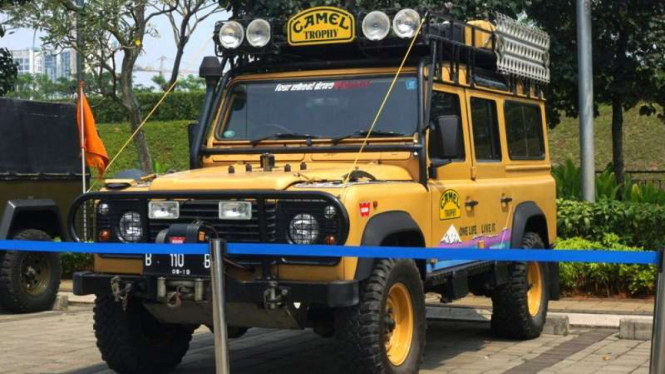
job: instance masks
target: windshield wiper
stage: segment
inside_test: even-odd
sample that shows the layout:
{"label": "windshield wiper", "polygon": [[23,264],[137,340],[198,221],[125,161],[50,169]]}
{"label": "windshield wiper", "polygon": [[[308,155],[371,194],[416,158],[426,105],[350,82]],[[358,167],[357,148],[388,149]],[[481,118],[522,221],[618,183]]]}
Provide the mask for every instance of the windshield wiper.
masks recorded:
{"label": "windshield wiper", "polygon": [[[336,145],[343,140],[351,138],[364,137],[368,136],[369,132],[368,130],[360,130],[350,134],[346,135],[336,138],[332,139],[332,145]],[[372,130],[370,136],[375,137],[373,136],[380,137],[404,137],[408,135],[391,131]]]}
{"label": "windshield wiper", "polygon": [[267,140],[282,139],[307,139],[307,140],[320,138],[319,136],[307,134],[291,133],[277,133],[257,139],[251,141],[250,143],[253,147],[260,143]]}

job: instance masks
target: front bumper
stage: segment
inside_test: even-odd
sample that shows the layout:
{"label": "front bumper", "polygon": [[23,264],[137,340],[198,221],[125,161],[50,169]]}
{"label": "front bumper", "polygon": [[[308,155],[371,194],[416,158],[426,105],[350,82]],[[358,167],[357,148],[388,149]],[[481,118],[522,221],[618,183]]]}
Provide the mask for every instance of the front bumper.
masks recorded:
{"label": "front bumper", "polygon": [[[348,281],[318,282],[288,281],[276,281],[278,288],[289,291],[284,298],[290,302],[324,306],[337,308],[357,305],[359,301],[359,286],[356,280]],[[239,281],[226,275],[224,284],[226,301],[232,303],[255,303],[260,304],[265,301],[265,291],[274,285],[274,281],[259,280],[247,281]],[[90,272],[76,272],[73,277],[73,294],[78,295],[112,295],[111,282],[116,276],[112,274],[102,274]],[[120,281],[124,283],[132,283],[132,296],[151,300],[157,300],[157,277],[136,275],[119,275]]]}

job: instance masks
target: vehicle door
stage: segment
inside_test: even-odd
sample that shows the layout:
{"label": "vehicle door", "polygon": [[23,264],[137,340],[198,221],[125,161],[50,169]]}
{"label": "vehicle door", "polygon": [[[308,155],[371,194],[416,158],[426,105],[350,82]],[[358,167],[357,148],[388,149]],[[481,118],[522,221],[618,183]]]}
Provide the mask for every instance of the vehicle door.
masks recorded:
{"label": "vehicle door", "polygon": [[[447,248],[463,248],[475,233],[470,230],[476,220],[476,209],[469,209],[467,205],[473,194],[473,182],[471,178],[471,170],[470,137],[463,88],[435,84],[432,96],[432,103],[428,136],[429,184],[432,225],[429,241],[429,246]],[[428,272],[437,271],[470,262],[468,261],[446,260],[428,264]]]}
{"label": "vehicle door", "polygon": [[510,222],[512,206],[512,191],[506,179],[505,164],[503,158],[503,137],[501,131],[503,127],[499,121],[498,109],[500,105],[496,95],[474,90],[466,89],[466,102],[471,142],[471,177],[474,187],[469,197],[469,209],[473,210],[475,219],[470,229],[475,233],[471,246],[481,248],[510,248]]}

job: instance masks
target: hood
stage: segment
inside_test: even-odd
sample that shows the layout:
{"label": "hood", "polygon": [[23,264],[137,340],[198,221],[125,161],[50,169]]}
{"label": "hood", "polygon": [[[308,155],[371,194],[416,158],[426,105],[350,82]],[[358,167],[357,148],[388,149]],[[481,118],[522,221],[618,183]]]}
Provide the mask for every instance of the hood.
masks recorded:
{"label": "hood", "polygon": [[[213,167],[182,172],[160,176],[152,181],[150,189],[154,191],[167,190],[237,190],[241,189],[264,190],[284,190],[297,183],[307,182],[342,181],[344,177],[354,166],[350,163],[309,163],[306,170],[299,170],[299,165],[292,166],[290,173],[286,171],[284,165],[277,166],[271,171],[264,171],[255,167],[252,171],[246,171],[245,165],[234,165],[232,173],[229,166]],[[413,181],[411,175],[402,167],[391,165],[367,164],[360,164],[355,168],[363,173],[355,173],[360,178],[367,178],[370,174],[378,181]]]}

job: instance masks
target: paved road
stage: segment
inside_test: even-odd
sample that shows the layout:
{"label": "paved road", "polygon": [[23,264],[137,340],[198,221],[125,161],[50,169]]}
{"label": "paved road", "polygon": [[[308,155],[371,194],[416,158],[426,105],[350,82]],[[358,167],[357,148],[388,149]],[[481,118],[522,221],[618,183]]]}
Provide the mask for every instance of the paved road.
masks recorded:
{"label": "paved road", "polygon": [[[453,373],[458,374],[503,373],[507,374],[554,373],[576,374],[583,373],[648,373],[649,342],[619,340],[614,330],[578,330],[567,336],[544,335],[538,339],[524,342],[493,339],[489,333],[487,323],[457,323],[429,321],[427,347],[421,374],[434,374]],[[92,330],[91,306],[72,306],[68,312],[47,312],[35,315],[17,316],[0,313],[0,374],[30,373],[110,374],[97,351]],[[290,331],[253,330],[244,337],[231,343],[232,368],[233,374],[265,374],[270,373],[307,374],[337,374],[344,371],[335,358],[333,342],[319,337],[310,332]],[[191,349],[176,374],[214,374],[213,336],[205,329],[200,329],[193,340]]]}

